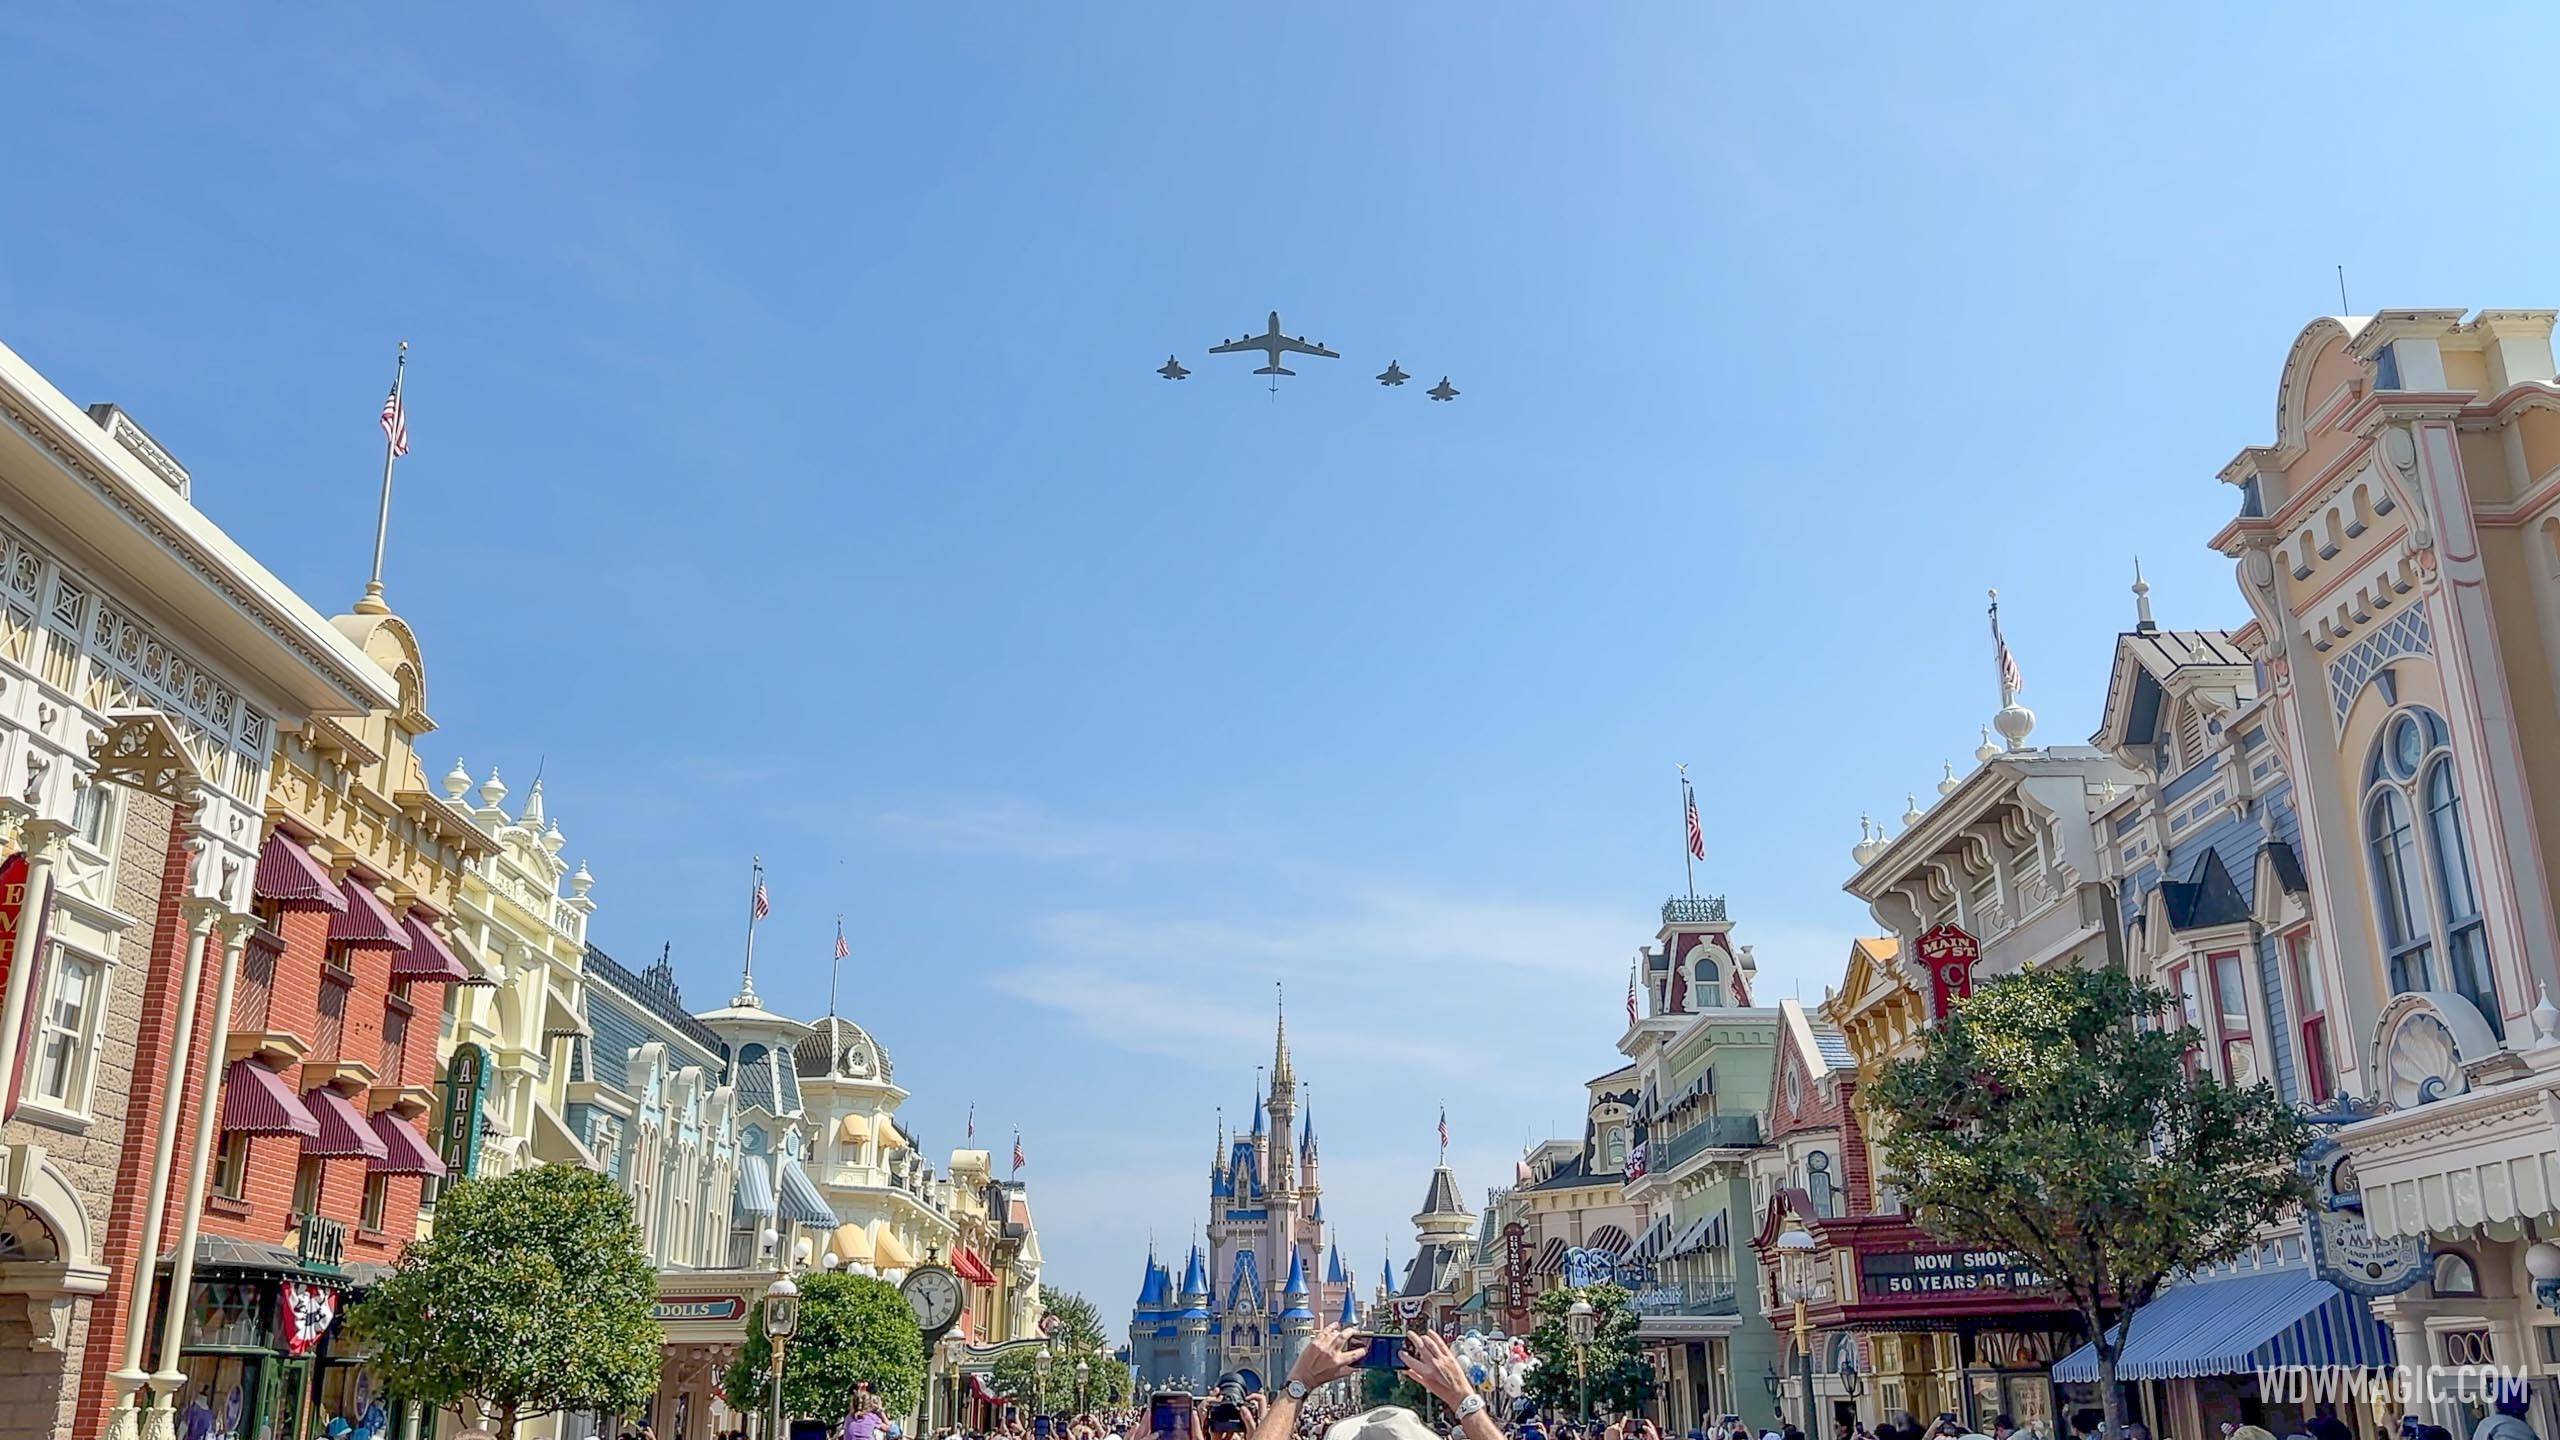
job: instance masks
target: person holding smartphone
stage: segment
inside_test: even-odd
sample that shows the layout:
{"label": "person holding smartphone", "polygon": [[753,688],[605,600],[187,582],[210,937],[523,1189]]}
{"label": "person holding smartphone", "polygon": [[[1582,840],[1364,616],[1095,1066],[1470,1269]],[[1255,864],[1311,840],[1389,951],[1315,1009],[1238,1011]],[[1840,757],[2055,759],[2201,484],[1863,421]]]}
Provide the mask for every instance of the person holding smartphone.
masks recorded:
{"label": "person holding smartphone", "polygon": [[[1290,1376],[1251,1435],[1251,1440],[1292,1440],[1309,1392],[1355,1372],[1368,1352],[1372,1337],[1330,1325],[1316,1333],[1294,1363]],[[1457,1417],[1460,1440],[1505,1440],[1481,1397],[1468,1382],[1464,1367],[1445,1340],[1428,1330],[1414,1330],[1402,1336],[1402,1365],[1409,1376]],[[1340,1421],[1325,1432],[1325,1440],[1438,1440],[1432,1429],[1410,1410],[1387,1405]]]}

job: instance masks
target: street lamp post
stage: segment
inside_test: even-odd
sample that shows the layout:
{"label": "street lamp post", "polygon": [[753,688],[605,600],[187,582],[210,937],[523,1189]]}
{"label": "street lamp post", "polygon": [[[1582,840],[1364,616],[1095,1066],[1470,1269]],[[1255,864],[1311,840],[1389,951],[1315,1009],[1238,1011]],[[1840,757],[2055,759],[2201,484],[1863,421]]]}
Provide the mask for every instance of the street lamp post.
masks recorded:
{"label": "street lamp post", "polygon": [[1577,1294],[1566,1314],[1568,1333],[1576,1361],[1579,1396],[1580,1421],[1586,1430],[1591,1421],[1590,1394],[1588,1374],[1588,1352],[1596,1336],[1597,1312],[1585,1296]]}
{"label": "street lamp post", "polygon": [[1794,1342],[1797,1350],[1801,1401],[1801,1424],[1806,1436],[1819,1435],[1814,1423],[1814,1390],[1810,1327],[1808,1320],[1808,1302],[1813,1296],[1814,1288],[1806,1271],[1819,1244],[1810,1233],[1800,1228],[1789,1228],[1775,1241],[1786,1279],[1785,1297],[1792,1302]]}
{"label": "street lamp post", "polygon": [[1076,1412],[1081,1416],[1088,1408],[1088,1383],[1090,1372],[1089,1362],[1085,1357],[1079,1357],[1075,1365],[1076,1389]]}
{"label": "street lamp post", "polygon": [[1053,1356],[1049,1347],[1044,1343],[1034,1356],[1035,1382],[1035,1415],[1046,1414],[1046,1387],[1053,1362]]}
{"label": "street lamp post", "polygon": [[779,1440],[784,1432],[784,1406],[783,1389],[787,1344],[797,1327],[798,1287],[787,1271],[768,1289],[765,1299],[764,1327],[771,1346],[772,1395],[770,1424],[772,1440]]}

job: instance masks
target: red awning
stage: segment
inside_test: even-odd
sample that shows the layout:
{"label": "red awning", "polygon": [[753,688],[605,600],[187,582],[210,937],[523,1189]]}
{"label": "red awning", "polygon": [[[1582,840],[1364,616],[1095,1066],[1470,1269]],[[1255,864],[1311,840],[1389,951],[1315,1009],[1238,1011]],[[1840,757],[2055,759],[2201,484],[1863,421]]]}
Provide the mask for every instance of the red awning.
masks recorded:
{"label": "red awning", "polygon": [[471,973],[445,942],[413,913],[403,919],[403,927],[409,938],[409,946],[393,957],[389,972],[392,979],[417,982],[461,983],[471,979]]}
{"label": "red awning", "polygon": [[319,1134],[320,1124],[308,1108],[295,1096],[284,1077],[254,1060],[245,1059],[233,1062],[226,1071],[221,1106],[221,1128],[227,1132],[270,1135],[294,1134],[309,1137]]}
{"label": "red awning", "polygon": [[331,942],[369,948],[406,949],[411,942],[400,920],[366,883],[352,875],[338,888],[347,908],[331,920],[328,937]]}
{"label": "red awning", "polygon": [[373,1115],[371,1129],[388,1151],[387,1157],[371,1160],[367,1167],[369,1173],[442,1177],[447,1174],[447,1168],[431,1147],[418,1126],[393,1112],[386,1111]]}
{"label": "red awning", "polygon": [[316,1121],[316,1137],[305,1141],[303,1152],[306,1156],[328,1158],[361,1156],[379,1161],[387,1154],[385,1144],[376,1136],[353,1101],[340,1092],[325,1086],[313,1089],[303,1097]]}
{"label": "red awning", "polygon": [[271,833],[261,850],[254,874],[254,894],[260,898],[287,904],[305,904],[343,913],[347,904],[336,883],[304,847],[282,832]]}
{"label": "red awning", "polygon": [[994,1286],[997,1280],[992,1272],[970,1247],[963,1245],[955,1248],[952,1258],[952,1269],[964,1279],[974,1284],[985,1286]]}
{"label": "red awning", "polygon": [[977,1399],[989,1403],[1000,1403],[1001,1397],[991,1388],[985,1375],[975,1372],[970,1372],[967,1377],[971,1391]]}

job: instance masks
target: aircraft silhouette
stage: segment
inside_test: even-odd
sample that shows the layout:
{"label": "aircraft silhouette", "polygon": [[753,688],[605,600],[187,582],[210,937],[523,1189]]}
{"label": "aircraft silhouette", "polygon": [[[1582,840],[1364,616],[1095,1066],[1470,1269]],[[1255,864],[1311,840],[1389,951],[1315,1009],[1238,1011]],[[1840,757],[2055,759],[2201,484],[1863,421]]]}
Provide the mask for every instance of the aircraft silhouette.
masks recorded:
{"label": "aircraft silhouette", "polygon": [[1169,355],[1165,365],[1158,368],[1157,373],[1167,380],[1185,380],[1191,372],[1179,364],[1176,357]]}
{"label": "aircraft silhouette", "polygon": [[1325,347],[1320,343],[1310,344],[1301,337],[1291,337],[1281,334],[1277,310],[1269,313],[1267,331],[1259,336],[1249,335],[1211,347],[1210,354],[1221,354],[1260,351],[1266,354],[1269,362],[1252,373],[1276,377],[1297,374],[1279,363],[1283,353],[1302,354],[1326,358],[1340,358],[1338,353]]}
{"label": "aircraft silhouette", "polygon": [[1461,392],[1450,385],[1448,378],[1445,374],[1439,383],[1426,392],[1432,401],[1449,401],[1457,397]]}
{"label": "aircraft silhouette", "polygon": [[1395,361],[1391,361],[1389,367],[1375,377],[1380,384],[1388,387],[1401,386],[1410,378]]}

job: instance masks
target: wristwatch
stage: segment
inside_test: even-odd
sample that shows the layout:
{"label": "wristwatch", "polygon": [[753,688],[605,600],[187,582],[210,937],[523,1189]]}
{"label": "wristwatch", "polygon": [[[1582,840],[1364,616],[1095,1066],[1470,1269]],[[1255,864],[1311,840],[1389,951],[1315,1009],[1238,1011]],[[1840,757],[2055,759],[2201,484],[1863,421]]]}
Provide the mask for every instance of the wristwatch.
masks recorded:
{"label": "wristwatch", "polygon": [[1486,1410],[1486,1403],[1482,1395],[1470,1393],[1455,1409],[1455,1418],[1461,1422],[1469,1417]]}
{"label": "wristwatch", "polygon": [[1287,1380],[1282,1388],[1282,1393],[1292,1400],[1303,1402],[1309,1394],[1309,1388],[1302,1382],[1293,1377]]}

